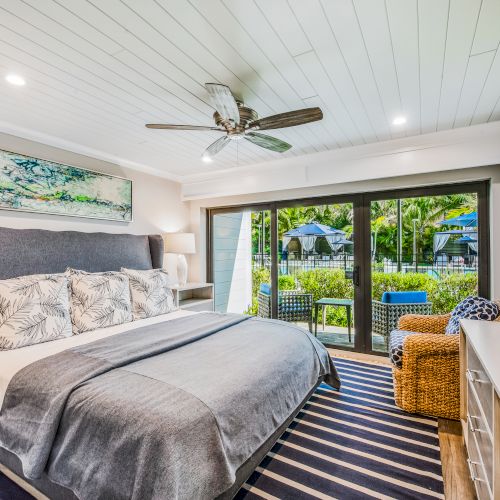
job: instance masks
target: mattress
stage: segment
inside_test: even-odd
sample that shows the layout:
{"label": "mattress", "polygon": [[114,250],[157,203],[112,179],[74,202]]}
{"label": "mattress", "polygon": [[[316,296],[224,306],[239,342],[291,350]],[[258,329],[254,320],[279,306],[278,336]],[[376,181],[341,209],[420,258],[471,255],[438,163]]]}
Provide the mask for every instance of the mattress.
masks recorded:
{"label": "mattress", "polygon": [[34,362],[63,351],[70,348],[83,345],[121,333],[145,326],[192,315],[197,313],[189,311],[179,310],[167,314],[100,329],[62,339],[29,346],[17,349],[5,351],[0,351],[0,408],[1,408],[7,388],[11,380],[17,372]]}

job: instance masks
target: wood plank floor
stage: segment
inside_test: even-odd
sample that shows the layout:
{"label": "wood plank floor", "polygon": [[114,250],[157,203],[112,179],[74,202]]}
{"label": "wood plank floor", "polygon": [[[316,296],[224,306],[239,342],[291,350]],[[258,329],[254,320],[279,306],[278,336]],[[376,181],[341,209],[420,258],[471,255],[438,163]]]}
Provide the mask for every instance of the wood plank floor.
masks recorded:
{"label": "wood plank floor", "polygon": [[[440,443],[444,485],[445,489],[445,500],[474,500],[476,497],[473,484],[470,478],[466,458],[466,453],[462,434],[462,430],[460,422],[444,419],[438,419],[438,431]],[[390,361],[387,357],[377,356],[358,353],[342,350],[328,349],[332,356],[345,357],[361,361],[376,363],[386,365],[390,365]]]}
{"label": "wood plank floor", "polygon": [[445,489],[445,496],[446,500],[471,500],[476,498],[473,484],[470,478],[469,472],[466,460],[466,452],[463,440],[462,429],[460,422],[444,419],[438,419],[438,428],[441,452],[441,456]]}

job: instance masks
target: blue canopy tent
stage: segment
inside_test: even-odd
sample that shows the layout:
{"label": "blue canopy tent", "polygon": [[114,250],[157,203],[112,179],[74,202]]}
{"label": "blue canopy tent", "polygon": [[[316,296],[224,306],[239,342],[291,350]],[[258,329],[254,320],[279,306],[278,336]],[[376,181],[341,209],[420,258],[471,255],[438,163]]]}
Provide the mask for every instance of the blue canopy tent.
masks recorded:
{"label": "blue canopy tent", "polygon": [[[463,236],[457,241],[461,243],[467,243],[469,249],[477,253],[477,230],[471,229],[477,227],[478,221],[477,212],[475,211],[470,213],[461,215],[440,221],[438,224],[450,226],[458,226],[463,228],[460,230],[453,230],[438,232],[434,234],[433,245],[434,254],[442,250],[448,241],[451,235],[460,234]],[[467,236],[470,240],[464,240]]]}
{"label": "blue canopy tent", "polygon": [[477,211],[475,211],[468,214],[463,214],[459,216],[441,221],[440,222],[441,225],[446,225],[464,227],[477,227],[478,223]]}
{"label": "blue canopy tent", "polygon": [[477,253],[477,231],[471,230],[462,230],[453,230],[438,232],[435,233],[433,239],[433,250],[435,255],[444,248],[450,237],[454,235],[461,235],[461,237],[455,241],[458,243],[467,243],[469,249],[476,253]]}
{"label": "blue canopy tent", "polygon": [[332,251],[336,252],[344,246],[344,245],[353,243],[345,238],[345,232],[319,223],[313,222],[288,231],[283,236],[282,241],[283,245],[282,246],[283,250],[286,250],[292,238],[298,238],[300,242],[303,251],[309,252],[314,250],[317,237],[324,237],[328,243]]}

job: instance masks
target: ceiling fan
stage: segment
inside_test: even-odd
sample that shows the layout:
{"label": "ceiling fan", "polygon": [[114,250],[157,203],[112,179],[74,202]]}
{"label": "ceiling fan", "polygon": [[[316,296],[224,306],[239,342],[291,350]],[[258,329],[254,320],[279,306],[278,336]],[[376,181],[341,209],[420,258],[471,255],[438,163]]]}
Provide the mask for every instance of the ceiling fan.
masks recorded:
{"label": "ceiling fan", "polygon": [[209,95],[212,104],[216,111],[213,116],[216,126],[181,125],[163,124],[146,124],[146,128],[173,130],[216,131],[225,133],[225,135],[214,142],[203,152],[202,159],[208,162],[229,143],[233,140],[245,139],[259,146],[273,151],[283,153],[293,146],[275,137],[255,132],[259,130],[276,129],[295,126],[320,120],[324,117],[319,107],[307,108],[278,114],[260,119],[256,111],[244,105],[243,101],[235,99],[229,87],[225,85],[206,82],[205,87]]}

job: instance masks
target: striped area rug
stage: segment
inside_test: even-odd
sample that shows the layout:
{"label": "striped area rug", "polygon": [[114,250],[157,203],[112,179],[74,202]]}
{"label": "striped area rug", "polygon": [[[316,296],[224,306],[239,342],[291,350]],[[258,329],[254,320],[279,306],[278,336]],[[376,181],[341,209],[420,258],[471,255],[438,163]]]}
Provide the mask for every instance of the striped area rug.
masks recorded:
{"label": "striped area rug", "polygon": [[287,430],[236,496],[237,500],[262,498],[269,499],[365,499],[369,498],[426,499],[444,498],[437,424],[435,419],[407,414],[394,405],[391,369],[382,365],[364,363],[344,358],[334,358],[342,383],[341,393],[334,391],[324,384],[319,387]]}

